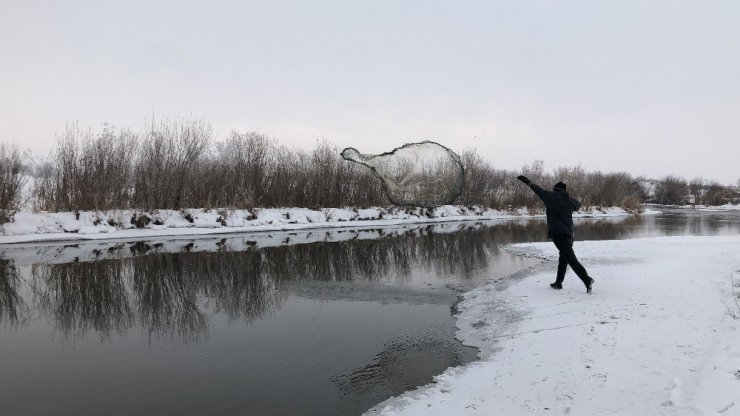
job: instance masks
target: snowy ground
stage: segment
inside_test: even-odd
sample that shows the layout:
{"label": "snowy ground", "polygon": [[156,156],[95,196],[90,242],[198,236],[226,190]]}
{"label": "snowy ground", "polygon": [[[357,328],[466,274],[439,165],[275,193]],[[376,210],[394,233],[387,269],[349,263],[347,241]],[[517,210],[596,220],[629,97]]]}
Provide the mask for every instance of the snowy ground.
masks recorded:
{"label": "snowy ground", "polygon": [[556,251],[552,243],[536,243],[511,246],[512,251],[548,259],[540,268],[515,277],[494,282],[467,293],[459,306],[458,337],[466,343],[481,347],[481,361],[463,367],[450,369],[436,378],[434,383],[380,404],[367,413],[390,415],[537,415],[559,414],[580,415],[740,415],[740,271],[740,236],[716,237],[669,237],[629,240],[576,242],[576,252],[596,281],[593,295],[586,294],[582,283],[569,270],[562,292],[547,287],[554,277]]}
{"label": "snowy ground", "polygon": [[[477,207],[443,206],[433,209],[411,208],[328,209],[314,210],[294,208],[241,210],[214,209],[162,210],[147,212],[127,210],[96,212],[78,212],[44,213],[22,212],[15,214],[13,222],[0,226],[0,244],[7,243],[70,240],[123,239],[148,237],[205,235],[259,231],[292,230],[320,228],[351,227],[355,228],[384,226],[413,223],[520,218],[531,215],[524,209],[511,213]],[[630,215],[620,208],[606,208],[577,213],[574,217],[605,217]],[[648,214],[656,211],[645,210]]]}

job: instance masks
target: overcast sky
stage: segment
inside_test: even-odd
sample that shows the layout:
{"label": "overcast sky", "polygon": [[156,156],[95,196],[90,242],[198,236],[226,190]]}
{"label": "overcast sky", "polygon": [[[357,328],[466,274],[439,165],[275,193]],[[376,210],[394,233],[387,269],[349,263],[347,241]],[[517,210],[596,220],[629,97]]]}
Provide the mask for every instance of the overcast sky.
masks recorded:
{"label": "overcast sky", "polygon": [[103,122],[139,129],[149,118],[196,117],[210,121],[221,138],[233,129],[262,132],[286,144],[310,148],[322,137],[341,147],[354,146],[364,153],[384,152],[407,142],[433,139],[457,151],[474,147],[497,167],[514,169],[540,158],[548,169],[579,164],[588,170],[623,171],[655,177],[673,174],[689,179],[699,175],[728,184],[740,180],[740,1],[594,1],[350,1],[14,1],[0,0],[0,141],[46,154],[69,122],[98,130]]}

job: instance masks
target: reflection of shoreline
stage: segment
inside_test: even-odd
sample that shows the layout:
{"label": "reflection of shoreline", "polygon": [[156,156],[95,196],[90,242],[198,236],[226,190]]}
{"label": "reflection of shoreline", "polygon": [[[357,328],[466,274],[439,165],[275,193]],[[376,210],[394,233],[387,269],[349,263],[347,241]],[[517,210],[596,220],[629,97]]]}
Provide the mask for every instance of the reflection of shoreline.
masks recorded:
{"label": "reflection of shoreline", "polygon": [[[205,252],[222,251],[238,251],[325,242],[339,242],[353,240],[371,240],[385,238],[395,238],[406,235],[446,234],[508,225],[525,226],[542,223],[543,218],[528,218],[524,219],[453,222],[426,224],[408,224],[378,228],[365,228],[319,229],[288,231],[278,231],[212,236],[169,237],[150,239],[135,239],[128,241],[108,240],[68,242],[61,241],[0,245],[0,258],[11,259],[19,266],[41,263],[61,263],[95,261],[110,259],[121,259],[149,253]],[[599,222],[619,223],[627,221],[635,221],[635,217],[602,217],[600,218],[582,218],[576,221],[580,224]]]}
{"label": "reflection of shoreline", "polygon": [[394,238],[405,235],[446,234],[475,229],[499,223],[499,220],[485,222],[467,222],[403,225],[383,228],[365,229],[335,229],[264,232],[212,237],[214,236],[151,239],[124,241],[119,240],[41,243],[30,243],[0,246],[0,258],[13,259],[17,265],[28,265],[38,263],[65,263],[79,261],[97,261],[105,259],[120,259],[150,253],[237,251],[326,242],[338,242],[354,240],[371,240],[383,238]]}
{"label": "reflection of shoreline", "polygon": [[[264,241],[275,246],[259,248],[258,243],[246,236],[231,239],[184,241],[169,243],[141,242],[103,246],[96,244],[51,247],[18,259],[26,268],[13,263],[17,260],[5,260],[7,272],[2,275],[3,319],[16,326],[18,307],[23,304],[41,312],[66,339],[75,339],[94,332],[104,339],[139,327],[146,334],[165,339],[196,340],[207,336],[209,314],[223,314],[230,320],[251,323],[282,307],[289,295],[294,292],[300,296],[332,297],[337,295],[324,291],[319,293],[310,289],[316,283],[363,282],[366,289],[365,300],[372,300],[372,283],[388,279],[404,281],[415,270],[427,271],[438,276],[453,274],[466,278],[477,270],[488,267],[492,254],[499,252],[500,238],[513,239],[525,225],[508,224],[497,227],[477,227],[470,223],[462,227],[401,227],[390,230],[375,230],[345,235],[338,230],[334,236],[284,235],[277,239],[269,234]],[[440,303],[435,296],[425,297],[414,290],[398,290],[392,295],[379,291],[375,300],[396,303]],[[46,257],[54,262],[38,262]],[[315,238],[322,241],[305,243]],[[11,278],[21,273],[21,279]]]}

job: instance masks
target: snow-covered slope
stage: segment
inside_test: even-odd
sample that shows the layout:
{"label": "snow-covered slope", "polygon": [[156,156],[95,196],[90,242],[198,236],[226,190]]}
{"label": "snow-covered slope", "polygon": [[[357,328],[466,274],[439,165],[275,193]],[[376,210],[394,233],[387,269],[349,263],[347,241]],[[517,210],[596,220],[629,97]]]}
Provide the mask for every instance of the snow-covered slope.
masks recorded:
{"label": "snow-covered slope", "polygon": [[740,258],[740,236],[717,237],[670,237],[630,240],[577,242],[576,251],[596,282],[593,295],[587,295],[581,282],[569,270],[563,291],[551,290],[548,285],[554,278],[557,253],[552,243],[519,244],[511,248],[515,251],[549,260],[541,268],[514,278],[491,283],[466,294],[460,306],[458,338],[481,348],[482,361],[463,367],[450,369],[436,378],[435,383],[385,402],[368,413],[389,415],[537,415],[558,414],[581,415],[740,415]]}

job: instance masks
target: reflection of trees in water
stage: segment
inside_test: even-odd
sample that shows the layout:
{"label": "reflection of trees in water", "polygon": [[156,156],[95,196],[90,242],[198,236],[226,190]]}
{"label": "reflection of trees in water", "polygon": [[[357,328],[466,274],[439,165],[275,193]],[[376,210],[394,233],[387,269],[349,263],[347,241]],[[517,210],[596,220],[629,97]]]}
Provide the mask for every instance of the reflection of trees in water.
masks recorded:
{"label": "reflection of trees in water", "polygon": [[207,313],[201,309],[207,306],[234,319],[254,320],[280,304],[287,294],[276,285],[277,279],[269,279],[262,271],[262,253],[254,251],[241,252],[171,253],[149,254],[122,260],[106,260],[94,262],[38,265],[33,270],[36,292],[41,294],[38,306],[52,316],[58,328],[68,335],[78,335],[91,329],[106,335],[112,330],[122,333],[133,325],[139,325],[151,335],[189,340],[195,340],[207,335]]}
{"label": "reflection of trees in water", "polygon": [[196,339],[206,331],[206,320],[205,315],[198,306],[198,297],[200,282],[199,276],[184,259],[182,254],[176,254],[166,253],[140,256],[127,260],[131,267],[132,295],[136,300],[139,324],[151,334],[162,336],[177,336],[183,339]]}
{"label": "reflection of trees in water", "polygon": [[119,261],[111,260],[105,260],[97,262],[72,263],[57,265],[38,265],[33,267],[33,281],[34,291],[40,308],[49,314],[58,328],[68,335],[92,329],[104,336],[112,331],[120,333],[130,328],[133,316],[127,289],[125,285],[125,265]]}
{"label": "reflection of trees in water", "polygon": [[[16,322],[20,308],[27,304],[44,311],[65,334],[76,336],[91,330],[105,336],[113,332],[122,333],[136,325],[156,336],[195,339],[207,335],[207,315],[213,312],[222,313],[230,319],[251,322],[281,307],[289,295],[291,284],[303,281],[379,281],[385,279],[409,279],[413,270],[422,270],[433,275],[469,278],[488,268],[504,244],[545,239],[545,221],[508,221],[492,226],[469,223],[462,225],[459,231],[435,234],[433,226],[411,230],[400,235],[375,239],[290,245],[258,249],[252,247],[242,251],[230,251],[161,253],[154,249],[131,252],[135,257],[63,264],[39,264],[32,268],[33,301],[19,295],[18,286],[20,281],[12,264],[6,260],[0,263],[0,312],[4,321]],[[576,227],[580,238],[623,238],[633,226],[628,223],[601,221],[580,221]]]}
{"label": "reflection of trees in water", "polygon": [[632,232],[644,223],[644,217],[631,216],[629,217],[621,217],[616,220],[612,218],[578,220],[575,224],[575,236],[577,240],[596,240],[619,239],[629,238]]}
{"label": "reflection of trees in water", "polygon": [[723,235],[740,233],[740,222],[736,213],[714,213],[710,214],[704,213],[668,212],[670,213],[658,216],[627,217],[617,221],[606,219],[579,221],[576,225],[576,239],[600,240],[607,239],[619,239],[635,237],[658,236],[703,235]]}
{"label": "reflection of trees in water", "polygon": [[325,242],[293,246],[284,246],[264,251],[267,266],[270,273],[274,276],[285,276],[284,280],[345,281],[359,280],[372,281],[377,281],[394,272],[404,275],[408,275],[408,267],[394,252],[393,238],[372,240],[355,240],[340,242]]}
{"label": "reflection of trees in water", "polygon": [[450,275],[455,274],[467,278],[472,277],[474,271],[487,267],[492,255],[499,252],[501,242],[508,240],[500,238],[511,232],[504,227],[500,230],[498,226],[494,228],[487,227],[479,228],[474,227],[465,232],[450,234],[443,238],[439,238],[431,232],[420,237],[419,245],[414,250],[413,257],[419,266],[423,266],[429,271],[433,270],[442,275]]}
{"label": "reflection of trees in water", "polygon": [[263,250],[267,271],[274,277],[285,276],[287,280],[345,281],[350,280],[376,281],[391,277],[403,279],[410,277],[412,270],[419,269],[443,275],[455,274],[470,278],[476,270],[488,267],[492,254],[499,253],[501,244],[510,242],[522,227],[528,228],[532,225],[505,223],[492,228],[470,223],[455,232],[435,234],[433,226],[411,230],[406,233],[388,238],[315,243],[295,246],[285,246]]}
{"label": "reflection of trees in water", "polygon": [[26,304],[18,292],[18,282],[20,278],[18,273],[11,260],[0,259],[0,324],[17,325],[19,321],[19,316],[26,308]]}
{"label": "reflection of trees in water", "polygon": [[198,302],[216,312],[225,314],[231,320],[241,319],[251,322],[280,306],[287,296],[284,286],[286,274],[275,274],[267,267],[264,253],[254,250],[238,252],[163,253],[131,258],[134,271],[134,292],[139,298],[143,323],[162,332],[178,332],[179,336],[196,331],[206,332],[206,315],[200,308]]}
{"label": "reflection of trees in water", "polygon": [[[106,336],[113,332],[122,333],[135,326],[140,326],[144,331],[157,336],[196,339],[207,334],[207,320],[208,310],[226,315],[230,320],[253,321],[280,307],[288,297],[289,284],[302,281],[377,281],[389,278],[409,278],[413,269],[420,268],[442,274],[457,273],[463,276],[471,276],[474,270],[487,267],[490,253],[498,251],[498,238],[505,229],[479,228],[446,234],[434,234],[431,227],[389,238],[326,242],[239,251],[158,253],[153,250],[141,250],[134,253],[146,253],[129,258],[57,264],[37,264],[32,269],[36,306],[52,318],[56,327],[67,335],[79,336],[91,330]],[[3,283],[3,316],[14,317],[22,301],[16,293],[17,279],[12,278],[15,269],[6,261]]]}
{"label": "reflection of trees in water", "polygon": [[716,214],[712,215],[702,215],[688,216],[685,226],[686,234],[696,235],[709,234],[717,234],[724,231],[737,233],[740,229],[740,224],[739,226],[735,220],[734,222],[729,218],[722,214]]}

